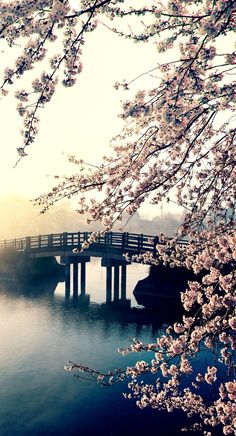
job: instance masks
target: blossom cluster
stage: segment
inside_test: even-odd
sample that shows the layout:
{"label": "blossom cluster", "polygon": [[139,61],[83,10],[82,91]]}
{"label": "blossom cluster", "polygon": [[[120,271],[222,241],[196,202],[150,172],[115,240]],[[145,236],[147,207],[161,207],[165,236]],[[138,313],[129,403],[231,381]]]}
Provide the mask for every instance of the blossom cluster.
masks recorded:
{"label": "blossom cluster", "polygon": [[[137,353],[145,351],[153,355],[151,359],[137,361],[135,365],[117,373],[108,383],[107,379],[110,374],[102,376],[102,380],[96,375],[97,382],[109,384],[131,378],[128,386],[131,392],[124,394],[126,398],[130,399],[134,398],[139,408],[151,407],[155,409],[171,411],[179,409],[184,411],[188,417],[196,419],[195,427],[202,430],[208,435],[212,434],[210,428],[221,427],[224,435],[236,434],[236,410],[235,406],[236,392],[235,370],[236,342],[236,274],[235,270],[236,258],[236,234],[233,224],[227,226],[220,223],[209,231],[194,232],[195,244],[190,240],[189,244],[178,244],[177,236],[172,240],[161,237],[164,242],[157,244],[158,261],[167,264],[174,263],[174,267],[184,266],[197,272],[196,279],[188,282],[188,288],[180,295],[185,311],[181,321],[176,322],[167,328],[165,333],[159,336],[154,343],[145,344],[134,337],[131,345],[118,351],[125,356],[129,353]],[[138,379],[148,373],[158,377],[155,383],[148,384],[140,383]],[[204,350],[208,350],[206,356],[214,356],[206,359],[205,366],[201,364],[201,373],[198,368],[199,355]],[[207,386],[215,388],[211,403],[205,401],[205,394]],[[154,263],[154,259],[147,252],[146,257],[150,263]],[[183,383],[186,377],[191,385],[186,388]],[[80,365],[75,364],[74,371],[81,371]],[[126,261],[132,260],[126,253]],[[96,236],[92,235],[92,243]],[[145,262],[145,256],[141,259]]]}

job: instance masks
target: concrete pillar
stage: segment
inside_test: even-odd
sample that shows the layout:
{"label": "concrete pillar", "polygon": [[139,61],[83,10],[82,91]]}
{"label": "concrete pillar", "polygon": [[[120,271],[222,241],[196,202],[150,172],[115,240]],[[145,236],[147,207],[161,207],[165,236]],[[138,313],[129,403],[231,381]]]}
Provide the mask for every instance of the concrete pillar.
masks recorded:
{"label": "concrete pillar", "polygon": [[86,262],[81,262],[80,265],[81,270],[80,285],[81,295],[85,295],[86,285]]}
{"label": "concrete pillar", "polygon": [[115,265],[114,268],[114,301],[118,301],[119,299],[119,265]]}
{"label": "concrete pillar", "polygon": [[111,302],[112,295],[112,268],[111,266],[107,266],[106,269],[106,303]]}
{"label": "concrete pillar", "polygon": [[65,291],[67,298],[70,294],[70,264],[68,261],[65,265]]}
{"label": "concrete pillar", "polygon": [[78,263],[73,263],[73,296],[77,297],[78,295]]}
{"label": "concrete pillar", "polygon": [[121,300],[126,300],[126,281],[127,269],[126,264],[125,264],[121,266]]}

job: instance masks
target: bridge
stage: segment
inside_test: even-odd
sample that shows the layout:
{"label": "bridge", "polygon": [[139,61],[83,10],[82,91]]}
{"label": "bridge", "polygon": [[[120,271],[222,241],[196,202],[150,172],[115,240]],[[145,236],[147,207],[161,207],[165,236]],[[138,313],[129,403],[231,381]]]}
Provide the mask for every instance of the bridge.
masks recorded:
{"label": "bridge", "polygon": [[[139,234],[124,232],[109,232],[102,234],[96,238],[96,242],[91,243],[89,247],[81,252],[79,251],[83,243],[88,240],[93,232],[65,232],[55,234],[41,235],[15,239],[0,241],[0,251],[13,250],[18,253],[26,253],[29,259],[37,258],[60,257],[60,263],[65,265],[65,283],[66,293],[69,294],[71,285],[71,265],[73,265],[73,294],[78,296],[79,278],[79,264],[80,266],[80,296],[84,298],[86,290],[86,263],[90,261],[90,257],[101,257],[101,266],[106,268],[106,302],[115,301],[126,300],[126,271],[128,263],[123,255],[127,253],[131,256],[149,252],[156,256],[156,251],[155,246],[158,241],[158,237],[151,235]],[[180,240],[179,243],[186,244],[186,241]],[[113,298],[112,295],[112,283],[113,285]],[[73,251],[77,248],[77,252]]]}
{"label": "bridge", "polygon": [[[70,233],[64,232],[64,233],[41,235],[15,239],[0,241],[0,250],[12,248],[18,251],[22,251],[27,250],[31,256],[39,257],[52,256],[57,256],[63,253],[67,256],[69,252],[74,255],[73,249],[80,248],[83,243],[88,240],[92,233],[93,232],[76,232]],[[144,253],[148,251],[155,253],[155,243],[154,245],[155,236],[149,235],[129,233],[127,232],[107,232],[104,234],[97,237],[96,242],[92,243],[88,250],[87,248],[85,252],[96,257],[107,257],[106,254],[115,258],[123,257],[123,253],[137,254]]]}

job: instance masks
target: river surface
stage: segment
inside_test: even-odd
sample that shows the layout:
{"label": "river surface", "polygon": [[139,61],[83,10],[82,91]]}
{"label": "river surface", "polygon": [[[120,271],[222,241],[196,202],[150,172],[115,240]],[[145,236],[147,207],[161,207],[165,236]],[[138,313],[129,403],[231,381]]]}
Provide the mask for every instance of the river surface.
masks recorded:
{"label": "river surface", "polygon": [[77,379],[70,373],[64,371],[64,366],[68,359],[104,371],[118,367],[123,368],[134,363],[139,358],[148,358],[141,354],[122,356],[117,352],[117,348],[129,345],[131,338],[135,337],[147,342],[152,341],[163,331],[165,320],[160,320],[159,316],[146,316],[142,308],[134,309],[137,304],[132,294],[135,284],[148,274],[148,266],[132,265],[128,267],[127,280],[127,298],[131,299],[131,309],[124,311],[112,309],[103,304],[105,300],[105,269],[101,268],[99,261],[95,259],[87,266],[87,291],[91,299],[83,304],[72,296],[65,298],[65,283],[45,282],[28,285],[11,280],[0,283],[0,436],[37,436],[41,435],[88,436],[155,435],[162,436],[178,434],[177,429],[180,425],[181,416],[175,417],[171,414],[157,412],[150,409],[140,410],[133,400],[127,400],[122,396],[122,392],[128,392],[127,381],[110,387],[102,388],[95,382]]}

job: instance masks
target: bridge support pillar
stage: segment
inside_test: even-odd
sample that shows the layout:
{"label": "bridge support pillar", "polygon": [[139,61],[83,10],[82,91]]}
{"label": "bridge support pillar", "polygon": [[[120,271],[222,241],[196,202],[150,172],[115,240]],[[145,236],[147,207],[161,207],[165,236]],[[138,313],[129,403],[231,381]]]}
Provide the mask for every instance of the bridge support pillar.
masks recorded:
{"label": "bridge support pillar", "polygon": [[111,302],[112,298],[112,268],[111,266],[107,266],[106,269],[106,303]]}
{"label": "bridge support pillar", "polygon": [[70,264],[68,261],[65,265],[65,291],[66,297],[69,297],[70,293]]}
{"label": "bridge support pillar", "polygon": [[80,289],[81,295],[83,295],[84,297],[86,290],[86,262],[81,262],[80,265],[81,272],[80,279]]}
{"label": "bridge support pillar", "polygon": [[[86,293],[86,263],[91,261],[89,256],[77,255],[79,256],[69,256],[69,261],[74,264],[73,265],[73,293],[74,297],[78,297],[79,292],[80,292],[80,296],[84,297]],[[79,277],[79,263],[80,265],[80,280]],[[80,288],[79,286],[80,283]]]}
{"label": "bridge support pillar", "polygon": [[73,296],[76,297],[78,296],[78,263],[73,263]]}
{"label": "bridge support pillar", "polygon": [[70,295],[70,283],[71,279],[70,270],[70,265],[73,264],[73,296],[77,298],[79,293],[78,266],[80,263],[80,292],[81,296],[85,296],[86,286],[86,263],[90,261],[90,257],[88,256],[79,255],[77,256],[61,256],[61,263],[65,263],[65,293],[67,297]]}
{"label": "bridge support pillar", "polygon": [[118,301],[119,299],[119,287],[120,283],[119,278],[119,273],[120,267],[119,265],[115,265],[114,268],[114,301]]}
{"label": "bridge support pillar", "polygon": [[[106,258],[101,259],[101,266],[106,268],[106,304],[113,301],[115,302],[126,301],[126,286],[127,262],[123,260],[117,260]],[[113,283],[113,297],[112,294],[112,281]],[[121,270],[121,281],[120,278],[120,268]],[[112,274],[114,270],[114,275]]]}
{"label": "bridge support pillar", "polygon": [[122,265],[121,268],[121,300],[126,300],[126,279],[127,271],[127,267],[126,265]]}

